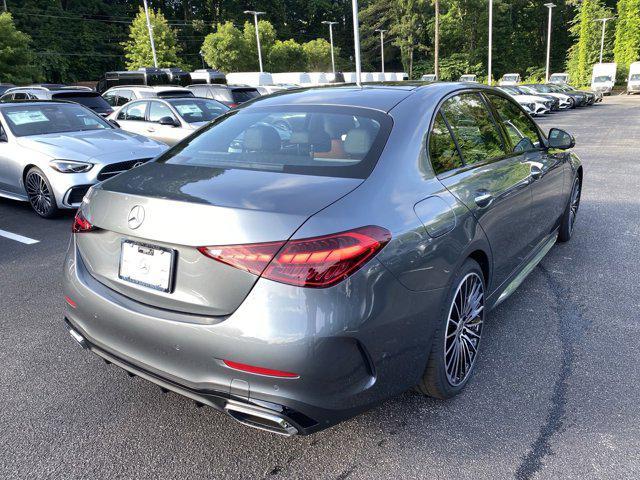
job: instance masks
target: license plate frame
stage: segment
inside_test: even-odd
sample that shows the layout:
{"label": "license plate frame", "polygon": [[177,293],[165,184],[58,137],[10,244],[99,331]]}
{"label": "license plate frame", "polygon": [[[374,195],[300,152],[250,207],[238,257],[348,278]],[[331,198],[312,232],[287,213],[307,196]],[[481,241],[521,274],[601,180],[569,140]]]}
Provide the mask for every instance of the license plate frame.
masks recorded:
{"label": "license plate frame", "polygon": [[[160,246],[142,242],[127,239],[123,239],[121,242],[118,276],[119,279],[129,283],[165,293],[169,293],[173,290],[175,263],[177,253],[175,249]],[[166,277],[163,276],[163,282],[150,283],[132,275],[132,271],[123,272],[124,259],[126,249],[132,247],[137,248],[138,255],[145,254],[141,249],[152,251],[154,256],[157,253],[169,255],[168,261],[168,271]]]}

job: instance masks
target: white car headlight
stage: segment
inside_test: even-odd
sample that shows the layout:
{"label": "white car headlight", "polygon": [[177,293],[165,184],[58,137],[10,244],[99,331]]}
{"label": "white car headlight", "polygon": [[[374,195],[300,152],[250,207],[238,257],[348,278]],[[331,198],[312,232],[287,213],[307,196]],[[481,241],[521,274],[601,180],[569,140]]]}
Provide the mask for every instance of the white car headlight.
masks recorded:
{"label": "white car headlight", "polygon": [[89,171],[94,166],[92,163],[69,160],[51,160],[49,164],[54,169],[62,173],[83,173]]}

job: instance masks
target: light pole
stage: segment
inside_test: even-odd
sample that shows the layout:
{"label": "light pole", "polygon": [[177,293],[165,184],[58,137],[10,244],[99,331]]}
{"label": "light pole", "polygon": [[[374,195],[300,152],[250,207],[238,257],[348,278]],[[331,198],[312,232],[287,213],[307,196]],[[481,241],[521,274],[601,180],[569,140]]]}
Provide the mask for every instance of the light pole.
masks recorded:
{"label": "light pole", "polygon": [[546,83],[550,82],[549,81],[550,71],[550,46],[551,42],[552,20],[552,10],[556,5],[552,3],[547,3],[543,5],[548,8],[548,30],[547,41],[546,64]]}
{"label": "light pole", "polygon": [[356,84],[361,87],[361,69],[360,46],[359,30],[358,9],[358,4],[357,0],[352,0],[353,32],[354,30],[354,50],[355,56],[356,78]]}
{"label": "light pole", "polygon": [[434,44],[435,42],[434,51],[434,69],[435,77],[436,81],[439,80],[439,0],[435,0],[435,39]]}
{"label": "light pole", "polygon": [[206,68],[205,63],[204,57],[204,53],[201,49],[199,52],[199,53],[201,57],[203,69],[205,69]]}
{"label": "light pole", "polygon": [[493,0],[489,0],[489,19],[488,42],[488,72],[487,81],[488,85],[492,85],[492,37],[493,15]]}
{"label": "light pole", "polygon": [[254,16],[254,22],[256,35],[257,47],[259,63],[260,72],[263,73],[263,68],[261,50],[259,35],[258,26],[258,16],[266,13],[264,12],[247,10],[243,12]]}
{"label": "light pole", "polygon": [[615,17],[609,17],[605,18],[596,19],[593,21],[601,21],[602,23],[601,48],[600,46],[600,63],[602,63],[603,57],[603,53],[605,34],[606,22],[613,19]]}
{"label": "light pole", "polygon": [[147,0],[143,0],[146,19],[150,40],[151,47],[154,64],[154,67],[157,69],[158,65],[153,34],[153,29],[150,20],[148,7]]}
{"label": "light pole", "polygon": [[334,47],[333,39],[332,26],[338,23],[339,22],[331,21],[322,21],[322,24],[325,24],[329,26],[330,41],[331,47],[331,54],[332,70],[335,78],[335,72],[336,72],[335,68]]}
{"label": "light pole", "polygon": [[384,33],[388,31],[389,30],[381,29],[376,29],[375,32],[379,32],[380,34],[381,59],[381,72],[383,75],[385,71],[384,54]]}

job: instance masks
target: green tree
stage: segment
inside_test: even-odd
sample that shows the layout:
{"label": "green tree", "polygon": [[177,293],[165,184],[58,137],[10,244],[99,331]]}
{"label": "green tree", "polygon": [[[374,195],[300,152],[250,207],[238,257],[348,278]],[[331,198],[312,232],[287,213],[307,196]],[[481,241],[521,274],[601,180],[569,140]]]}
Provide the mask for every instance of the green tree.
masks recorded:
{"label": "green tree", "polygon": [[[306,58],[308,71],[331,71],[331,46],[329,42],[322,38],[318,38],[305,43],[302,45]],[[339,52],[334,49],[334,55],[338,56]]]}
{"label": "green tree", "polygon": [[[599,61],[600,44],[601,36],[601,23],[596,21],[597,18],[602,18],[606,16],[610,16],[611,12],[604,7],[602,0],[583,0],[577,7],[577,13],[569,30],[575,39],[575,43],[569,48],[567,63],[567,70],[570,76],[571,82],[577,85],[586,85],[590,83],[592,66]],[[609,49],[607,48],[604,53],[608,53]]]}
{"label": "green tree", "polygon": [[415,52],[421,50],[426,50],[426,47],[420,40],[424,32],[424,12],[427,7],[425,0],[395,0],[392,4],[392,9],[394,13],[394,23],[391,25],[390,32],[394,39],[393,43],[400,49],[402,63],[405,70],[409,73],[409,78],[413,78],[413,65]]}
{"label": "green tree", "polygon": [[640,60],[640,0],[619,0],[617,6],[617,16],[615,33],[614,52],[614,60],[618,65],[618,69],[621,74],[620,77],[624,78],[628,73],[629,65],[634,62]]}
{"label": "green tree", "polygon": [[[273,26],[269,21],[259,19],[258,26],[263,66],[265,63],[265,59],[267,59],[277,37],[276,32]],[[248,49],[247,53],[250,66],[251,65],[255,65],[255,70],[258,70],[258,57],[255,30],[254,24],[251,22],[244,22],[243,36]]]}
{"label": "green tree", "polygon": [[296,71],[301,71],[305,70],[307,65],[306,56],[303,46],[291,39],[284,41],[276,40],[269,53],[266,69],[271,72]]}
{"label": "green tree", "polygon": [[204,55],[204,59],[208,65],[225,72],[234,72],[247,70],[249,63],[248,56],[249,56],[247,43],[241,31],[234,26],[232,22],[228,21],[223,24],[218,23],[214,32],[206,36],[201,48]]}
{"label": "green tree", "polygon": [[34,56],[30,48],[31,38],[24,33],[18,30],[14,24],[13,19],[10,13],[5,12],[0,14],[0,81],[4,82],[21,84],[30,82],[34,80],[39,76],[37,69],[34,65]]}
{"label": "green tree", "polygon": [[[127,69],[135,69],[154,65],[150,39],[144,11],[141,6],[138,13],[131,24],[129,32],[129,40],[122,44],[125,53]],[[176,32],[172,30],[163,14],[150,8],[149,14],[152,28],[158,67],[183,67],[183,62],[179,57],[181,50],[178,44]]]}

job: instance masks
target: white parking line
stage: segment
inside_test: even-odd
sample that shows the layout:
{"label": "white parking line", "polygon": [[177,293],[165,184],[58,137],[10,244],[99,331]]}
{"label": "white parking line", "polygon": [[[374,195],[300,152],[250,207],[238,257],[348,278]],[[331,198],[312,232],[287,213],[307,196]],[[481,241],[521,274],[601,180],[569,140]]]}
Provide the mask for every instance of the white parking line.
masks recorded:
{"label": "white parking line", "polygon": [[36,240],[31,238],[16,234],[6,231],[0,229],[0,236],[19,242],[26,244],[32,244],[39,243],[39,240]]}

